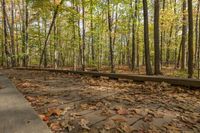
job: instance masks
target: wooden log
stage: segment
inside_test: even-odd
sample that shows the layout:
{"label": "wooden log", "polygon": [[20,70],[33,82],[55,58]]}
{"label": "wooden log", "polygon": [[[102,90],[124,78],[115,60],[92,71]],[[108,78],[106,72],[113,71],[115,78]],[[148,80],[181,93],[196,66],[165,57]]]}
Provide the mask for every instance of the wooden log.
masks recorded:
{"label": "wooden log", "polygon": [[110,73],[94,72],[81,71],[63,70],[47,69],[29,68],[15,68],[13,69],[20,70],[27,70],[42,71],[57,72],[62,73],[66,73],[66,74],[70,73],[82,75],[87,75],[95,77],[108,77],[110,79],[123,79],[132,80],[138,82],[143,82],[147,81],[156,82],[165,82],[170,84],[173,85],[183,86],[190,87],[200,88],[200,80],[196,79],[192,79],[182,78],[175,77],[157,76],[153,76],[141,75],[123,74]]}

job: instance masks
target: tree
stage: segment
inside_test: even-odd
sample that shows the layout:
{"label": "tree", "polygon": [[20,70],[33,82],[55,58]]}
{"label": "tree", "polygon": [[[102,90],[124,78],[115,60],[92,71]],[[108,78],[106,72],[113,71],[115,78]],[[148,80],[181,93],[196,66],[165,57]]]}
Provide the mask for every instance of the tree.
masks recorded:
{"label": "tree", "polygon": [[[50,35],[54,25],[55,21],[57,17],[58,13],[60,7],[64,1],[65,0],[60,0],[62,1],[58,4],[57,5],[54,11],[54,12],[51,24],[46,38],[45,40],[44,47],[41,54],[39,66],[41,66],[43,61],[44,55],[46,52],[45,52],[47,48],[47,43],[48,45]],[[44,65],[45,67],[47,66],[45,65]]]}
{"label": "tree", "polygon": [[85,4],[85,1],[83,0],[81,0],[82,6],[82,71],[85,71],[85,6],[84,8]]}
{"label": "tree", "polygon": [[14,2],[15,1],[11,0],[11,20],[12,18],[10,33],[11,31],[11,46],[12,54],[11,59],[12,67],[15,67],[16,65],[15,50],[15,44],[14,29]]}
{"label": "tree", "polygon": [[154,3],[154,54],[155,52],[154,56],[155,60],[154,58],[155,68],[155,75],[157,75],[161,73],[160,70],[160,54],[159,39],[159,17],[160,5],[159,0],[155,0]]}
{"label": "tree", "polygon": [[[135,34],[136,32],[135,31],[136,27],[135,29],[135,24],[137,16],[137,14],[138,10],[137,12],[138,6],[138,0],[135,0],[135,11],[136,12],[132,13],[132,70],[136,69],[135,68],[135,57],[136,55],[135,50],[136,52],[135,47]],[[133,5],[132,4],[133,0],[131,0],[131,4],[132,10],[133,12]]]}
{"label": "tree", "polygon": [[91,44],[92,58],[92,63],[96,62],[95,61],[95,56],[94,43],[94,28],[93,24],[94,26],[93,21],[93,0],[90,0],[90,10],[91,20],[90,24],[91,32]]}
{"label": "tree", "polygon": [[112,23],[110,11],[110,0],[107,0],[107,4],[108,12],[107,10],[108,14],[108,28],[109,32],[108,30],[109,34],[109,45],[110,57],[110,61],[111,73],[112,73],[116,72],[114,70],[114,60],[113,49],[112,34],[112,24],[110,23]]}
{"label": "tree", "polygon": [[183,0],[183,5],[182,10],[183,14],[182,23],[182,38],[181,40],[182,52],[181,65],[181,69],[185,69],[185,64],[186,60],[185,53],[186,55],[185,51],[186,47],[185,49],[186,41],[187,30],[186,21],[187,19],[185,14],[186,8],[186,0]]}
{"label": "tree", "polygon": [[195,28],[195,53],[194,55],[195,59],[195,63],[194,61],[195,65],[196,68],[196,65],[198,61],[197,62],[197,58],[198,54],[197,56],[198,52],[198,45],[199,35],[198,31],[199,33],[198,24],[199,20],[200,6],[200,1],[198,0],[197,9],[196,17]]}
{"label": "tree", "polygon": [[8,42],[7,38],[8,40],[7,26],[7,21],[6,8],[6,4],[5,0],[2,0],[2,5],[3,19],[3,27],[4,31],[3,29],[4,33],[4,46],[6,58],[7,67],[11,66],[10,65],[10,53],[8,47]]}
{"label": "tree", "polygon": [[22,60],[22,65],[23,67],[27,67],[28,65],[28,20],[29,16],[28,9],[28,1],[26,0],[22,0],[22,4],[23,8],[22,6],[23,10],[21,15],[22,21],[22,45],[23,43],[22,48],[23,55]]}
{"label": "tree", "polygon": [[188,0],[188,19],[189,27],[188,42],[188,78],[192,78],[193,74],[193,15],[192,4],[192,0]]}
{"label": "tree", "polygon": [[151,65],[150,61],[150,57],[149,44],[149,33],[148,18],[148,11],[147,0],[143,0],[143,7],[144,23],[144,41],[145,57],[146,69],[146,73],[147,75],[151,75],[153,74]]}

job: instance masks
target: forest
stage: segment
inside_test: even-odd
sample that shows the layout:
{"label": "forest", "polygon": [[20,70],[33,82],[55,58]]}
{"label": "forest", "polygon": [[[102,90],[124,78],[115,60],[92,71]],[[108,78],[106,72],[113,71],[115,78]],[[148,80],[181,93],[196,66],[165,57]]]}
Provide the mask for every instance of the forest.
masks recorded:
{"label": "forest", "polygon": [[112,73],[119,72],[153,75],[164,75],[199,78],[199,60],[200,30],[199,7],[200,1],[196,0],[125,0],[122,1],[118,0],[73,0],[69,1],[65,0],[2,0],[1,13],[2,20],[0,25],[1,39],[1,55],[0,59],[2,67],[16,67],[20,66],[24,67],[33,66],[48,68],[59,68],[86,71],[84,70],[107,71]]}
{"label": "forest", "polygon": [[200,11],[200,0],[1,0],[0,11],[0,133],[188,133],[200,133]]}

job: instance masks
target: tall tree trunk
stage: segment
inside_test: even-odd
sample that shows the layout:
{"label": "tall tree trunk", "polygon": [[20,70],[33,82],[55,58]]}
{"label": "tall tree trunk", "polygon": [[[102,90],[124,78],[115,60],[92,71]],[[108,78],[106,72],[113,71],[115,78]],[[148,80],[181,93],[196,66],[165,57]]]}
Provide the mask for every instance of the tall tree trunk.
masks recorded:
{"label": "tall tree trunk", "polygon": [[[44,50],[44,68],[46,68],[48,63],[47,62],[47,46]],[[44,18],[44,32],[46,38],[47,35],[47,18]],[[43,52],[43,51],[42,50],[42,52]]]}
{"label": "tall tree trunk", "polygon": [[166,55],[166,63],[168,67],[170,63],[170,50],[171,52],[170,48],[172,40],[171,42],[172,38],[172,36],[174,24],[172,23],[170,30],[170,34],[169,32],[170,36],[169,34],[169,40],[167,44]]}
{"label": "tall tree trunk", "polygon": [[186,45],[185,47],[186,43],[186,36],[187,32],[186,19],[187,19],[185,14],[186,8],[186,0],[183,1],[183,6],[182,10],[183,12],[182,27],[182,41],[181,39],[182,52],[181,65],[181,69],[185,69],[185,63],[186,65],[185,61],[186,63],[186,58],[185,53],[186,55],[185,49]]}
{"label": "tall tree trunk", "polygon": [[15,44],[14,29],[14,2],[15,1],[11,0],[11,21],[12,19],[11,26],[11,30],[10,28],[11,36],[11,44],[12,56],[11,57],[12,67],[15,67],[16,65],[16,60],[15,56],[16,58],[15,53]]}
{"label": "tall tree trunk", "polygon": [[[161,68],[162,70],[163,60],[163,48],[165,40],[165,30],[161,31],[161,42],[160,55],[160,64],[161,62],[160,66],[161,64]],[[164,0],[163,1],[162,5],[163,3],[162,8],[163,12],[165,9],[165,7],[166,1]]]}
{"label": "tall tree trunk", "polygon": [[[175,68],[176,70],[177,66],[179,59],[179,55],[180,57],[179,52],[180,50],[178,49],[180,48],[179,45],[177,43],[178,41],[178,35],[179,29],[179,25],[175,23],[175,42],[174,43],[176,47],[177,45],[178,45],[179,48],[176,48],[178,47],[175,48],[176,50],[175,64],[174,68]],[[174,14],[177,15],[177,0],[174,0]],[[178,21],[178,18],[176,18],[175,21]],[[178,58],[177,56],[178,54]]]}
{"label": "tall tree trunk", "polygon": [[110,61],[111,73],[112,73],[116,72],[114,70],[114,59],[113,50],[112,35],[112,23],[111,25],[112,22],[110,12],[110,0],[107,0],[108,15],[108,23],[109,37],[109,45],[110,57]]}
{"label": "tall tree trunk", "polygon": [[199,6],[200,2],[200,1],[198,1],[197,8],[196,20],[195,31],[195,36],[196,34],[195,41],[195,63],[194,61],[195,65],[193,66],[196,66],[197,61],[197,57],[198,55],[197,56],[198,52],[198,42],[199,36],[198,31],[199,33],[198,24],[199,20],[198,22],[199,18],[199,16],[200,4]]}
{"label": "tall tree trunk", "polygon": [[5,56],[6,59],[7,67],[11,66],[10,65],[10,58],[9,60],[10,56],[10,53],[8,49],[8,43],[7,36],[8,38],[7,29],[6,12],[6,4],[5,0],[2,0],[2,6],[3,18],[3,22],[4,36],[4,44],[5,54],[6,58]]}
{"label": "tall tree trunk", "polygon": [[94,33],[93,19],[93,0],[90,0],[90,8],[91,22],[91,26],[90,24],[91,30],[91,45],[92,59],[92,64],[96,63],[95,62],[95,58],[94,45],[94,35],[93,31]]}
{"label": "tall tree trunk", "polygon": [[85,0],[81,0],[82,4],[82,71],[85,71]]}
{"label": "tall tree trunk", "polygon": [[[135,10],[134,14],[132,13],[133,14],[132,17],[132,70],[136,69],[135,68],[135,57],[136,55],[135,50],[136,52],[135,47],[135,24],[137,16],[138,8],[138,0],[135,0]],[[131,0],[131,4],[132,10],[133,12],[133,3],[132,5],[133,0]]]}
{"label": "tall tree trunk", "polygon": [[60,7],[64,1],[65,0],[61,0],[60,4],[57,5],[54,11],[53,17],[49,30],[45,40],[44,47],[41,54],[39,67],[41,67],[45,53],[46,53],[47,45],[48,44],[50,35],[54,25],[56,19],[58,14],[58,11]]}
{"label": "tall tree trunk", "polygon": [[[198,52],[196,53],[198,53],[197,57],[198,71],[198,80],[200,77],[200,32],[199,32],[199,36],[198,45]],[[200,31],[200,18],[199,20],[199,31]],[[200,2],[200,0],[197,1]]]}
{"label": "tall tree trunk", "polygon": [[28,4],[27,0],[26,0],[25,5],[25,45],[26,43],[25,47],[26,51],[25,60],[25,66],[27,67],[28,66],[29,58],[29,54],[28,39],[28,27],[29,19],[28,21],[29,17]]}
{"label": "tall tree trunk", "polygon": [[[73,70],[77,70],[77,60],[76,47],[76,26],[75,15],[73,15]],[[73,7],[73,9],[76,10],[76,7],[75,0],[72,1]]]}
{"label": "tall tree trunk", "polygon": [[[19,35],[18,30],[18,25],[19,24],[15,23],[16,34],[16,38],[15,42],[16,46],[16,66],[20,67],[18,66],[20,66],[20,62],[19,49],[19,44],[18,39],[19,41],[19,37],[18,33]],[[15,19],[17,15],[17,10],[15,7]]]}
{"label": "tall tree trunk", "polygon": [[192,4],[192,0],[188,0],[188,17],[189,27],[188,42],[188,78],[192,78],[193,74],[193,11]]}
{"label": "tall tree trunk", "polygon": [[157,75],[161,73],[160,70],[160,54],[159,39],[159,19],[160,5],[159,0],[155,0],[154,7],[154,51],[155,49],[154,53],[155,52],[154,56],[155,60],[154,58],[155,68],[155,75]]}
{"label": "tall tree trunk", "polygon": [[180,66],[180,61],[182,48],[182,45],[180,43],[179,48],[179,49],[177,61],[176,68],[179,68]]}
{"label": "tall tree trunk", "polygon": [[57,30],[58,32],[56,23],[55,21],[54,26],[54,68],[57,69],[58,67],[58,52],[57,48],[58,44],[58,37]]}
{"label": "tall tree trunk", "polygon": [[144,22],[144,37],[145,53],[145,57],[146,69],[146,73],[147,75],[151,75],[153,74],[151,65],[150,61],[150,57],[149,44],[149,33],[148,18],[148,11],[147,0],[143,0],[143,6]]}
{"label": "tall tree trunk", "polygon": [[25,2],[26,1],[22,0],[22,10],[23,10],[21,15],[22,19],[22,55],[23,53],[22,60],[22,66],[25,67],[26,67],[26,43],[25,39],[26,41],[25,33],[26,35],[25,31],[26,27],[25,29]]}
{"label": "tall tree trunk", "polygon": [[[131,14],[128,18],[127,29],[128,27],[128,33],[126,37],[126,48],[127,52],[126,50],[127,54],[127,63],[128,67],[132,69],[131,58],[130,51],[131,33],[132,32],[131,29],[132,31],[131,24],[132,22],[133,24],[132,20],[132,16]],[[132,4],[132,2],[131,0],[129,13],[132,13],[132,6],[131,8]],[[134,49],[135,51],[135,48]]]}
{"label": "tall tree trunk", "polygon": [[[1,36],[1,65],[3,68],[4,64],[4,57],[5,59],[4,54],[4,34]],[[4,28],[3,29],[4,25],[4,21],[2,24],[2,31],[0,32],[4,33]],[[2,20],[4,20],[3,15],[2,16]]]}

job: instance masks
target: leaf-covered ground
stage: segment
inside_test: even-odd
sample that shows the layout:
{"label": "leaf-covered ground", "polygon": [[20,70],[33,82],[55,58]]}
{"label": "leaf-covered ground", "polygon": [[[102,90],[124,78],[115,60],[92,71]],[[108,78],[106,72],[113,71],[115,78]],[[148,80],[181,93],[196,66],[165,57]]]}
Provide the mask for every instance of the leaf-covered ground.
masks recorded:
{"label": "leaf-covered ground", "polygon": [[46,122],[53,132],[59,132],[88,133],[86,132],[95,133],[117,133],[146,132],[154,133],[161,132],[200,132],[200,91],[184,88],[171,86],[165,83],[154,83],[150,82],[142,83],[134,83],[131,81],[117,81],[105,79],[96,79],[88,77],[82,77],[78,75],[57,74],[55,73],[30,71],[4,70],[1,73],[6,73],[20,91],[38,113],[42,120]]}

